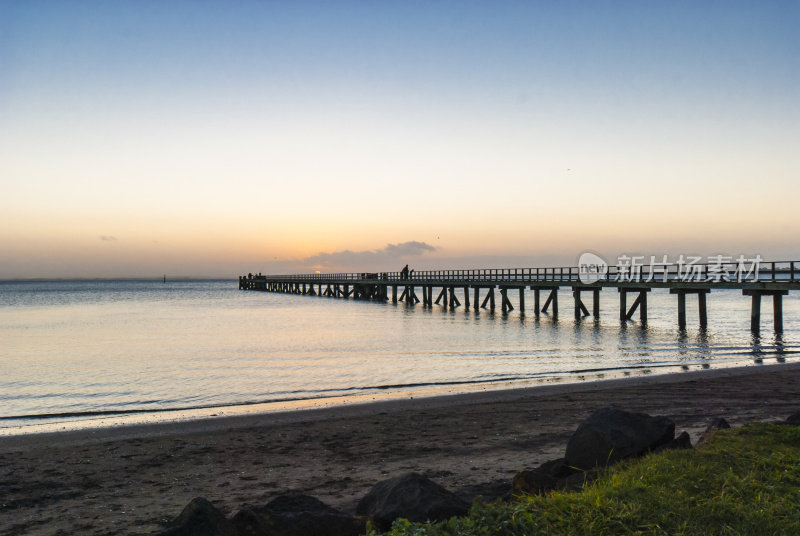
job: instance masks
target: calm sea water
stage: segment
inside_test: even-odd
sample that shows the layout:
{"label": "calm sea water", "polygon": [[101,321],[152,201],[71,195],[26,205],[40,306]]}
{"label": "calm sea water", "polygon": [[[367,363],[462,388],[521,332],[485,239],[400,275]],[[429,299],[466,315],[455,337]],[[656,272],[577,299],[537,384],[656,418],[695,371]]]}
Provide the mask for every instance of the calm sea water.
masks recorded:
{"label": "calm sea water", "polygon": [[453,392],[560,381],[592,381],[610,377],[744,365],[768,365],[796,359],[800,334],[800,298],[791,294],[784,299],[784,336],[773,335],[770,300],[764,299],[760,340],[749,333],[749,299],[737,291],[713,291],[708,298],[709,330],[698,330],[695,298],[687,297],[688,331],[678,331],[676,297],[660,289],[649,293],[649,325],[618,321],[618,294],[611,289],[601,293],[601,320],[574,321],[570,292],[560,292],[560,317],[509,314],[428,308],[292,295],[239,291],[235,281],[144,282],[140,281],[60,282],[0,282],[0,434],[181,418],[316,404]]}

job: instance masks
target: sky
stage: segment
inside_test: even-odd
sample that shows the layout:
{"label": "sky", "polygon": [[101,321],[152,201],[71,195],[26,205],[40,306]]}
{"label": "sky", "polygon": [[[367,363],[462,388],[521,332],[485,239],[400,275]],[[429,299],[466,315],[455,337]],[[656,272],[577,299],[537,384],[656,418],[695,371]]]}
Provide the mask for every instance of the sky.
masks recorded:
{"label": "sky", "polygon": [[241,273],[398,270],[407,263],[418,269],[571,266],[585,250],[613,259],[620,254],[760,255],[771,260],[800,259],[800,31],[800,3],[793,1],[565,1],[561,2],[383,1],[25,1],[0,0],[0,278],[235,276]]}

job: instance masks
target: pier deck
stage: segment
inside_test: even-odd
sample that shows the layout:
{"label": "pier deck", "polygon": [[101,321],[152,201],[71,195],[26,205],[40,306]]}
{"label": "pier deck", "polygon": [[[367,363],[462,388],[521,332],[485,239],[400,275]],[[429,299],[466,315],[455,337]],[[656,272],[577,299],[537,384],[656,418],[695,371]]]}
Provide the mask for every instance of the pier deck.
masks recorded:
{"label": "pier deck", "polygon": [[[403,302],[411,306],[421,303],[425,306],[441,305],[446,308],[453,308],[462,306],[495,310],[498,300],[503,313],[516,309],[510,297],[517,290],[516,308],[525,313],[525,290],[530,289],[534,295],[533,311],[536,316],[544,312],[558,317],[558,290],[564,286],[572,290],[575,319],[593,316],[596,320],[600,314],[599,291],[610,288],[617,289],[619,296],[619,316],[622,321],[631,320],[637,312],[641,323],[647,323],[647,293],[656,288],[665,288],[677,296],[679,329],[686,328],[686,294],[697,295],[699,323],[702,328],[707,326],[706,294],[717,289],[738,289],[751,299],[751,331],[760,331],[761,298],[769,295],[773,300],[774,329],[777,333],[783,330],[782,297],[792,290],[800,290],[800,261],[761,261],[757,263],[718,263],[683,265],[649,265],[628,267],[610,266],[601,273],[591,273],[584,267],[565,267],[415,271],[407,275],[401,272],[324,273],[279,275],[250,274],[239,277],[239,289],[352,299]],[[583,293],[591,293],[592,307],[591,313],[583,301]],[[628,308],[628,294],[635,297]],[[416,293],[419,288],[422,298]]]}

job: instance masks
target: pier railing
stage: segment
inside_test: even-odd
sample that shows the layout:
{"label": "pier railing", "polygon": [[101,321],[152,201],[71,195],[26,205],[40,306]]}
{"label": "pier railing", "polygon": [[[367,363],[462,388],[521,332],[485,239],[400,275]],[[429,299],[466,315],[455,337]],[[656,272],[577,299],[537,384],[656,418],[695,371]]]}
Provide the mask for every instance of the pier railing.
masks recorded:
{"label": "pier railing", "polygon": [[660,286],[670,286],[674,284],[708,284],[712,286],[736,286],[740,284],[767,283],[800,283],[800,261],[758,261],[750,259],[743,262],[695,263],[655,263],[608,266],[606,270],[594,271],[586,267],[513,268],[413,271],[406,275],[401,272],[319,273],[309,274],[263,275],[248,276],[251,279],[275,281],[316,282],[339,281],[372,281],[397,283],[424,282],[482,283],[493,284],[513,283],[526,284],[544,282],[581,284],[588,281],[617,286],[624,283],[653,284]]}

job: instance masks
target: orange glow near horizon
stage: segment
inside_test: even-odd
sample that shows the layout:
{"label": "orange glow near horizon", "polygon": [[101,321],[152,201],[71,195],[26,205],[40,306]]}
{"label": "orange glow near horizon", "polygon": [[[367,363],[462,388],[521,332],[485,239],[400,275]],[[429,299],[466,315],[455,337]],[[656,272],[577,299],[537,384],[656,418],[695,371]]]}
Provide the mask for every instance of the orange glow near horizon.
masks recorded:
{"label": "orange glow near horizon", "polygon": [[4,83],[0,84],[0,278],[144,276],[167,271],[187,275],[228,275],[251,270],[365,269],[365,264],[389,268],[407,263],[465,265],[477,262],[572,263],[582,251],[714,254],[747,252],[799,259],[800,138],[799,69],[792,70],[799,39],[787,6],[652,5],[632,10],[609,3],[588,10],[533,2],[498,9],[442,3],[432,6],[385,4],[314,8],[254,3],[224,9],[166,4],[152,8],[157,17],[142,17],[137,3],[120,2],[101,10],[81,10],[68,3],[43,10],[21,3],[10,21],[10,54],[2,54]]}

